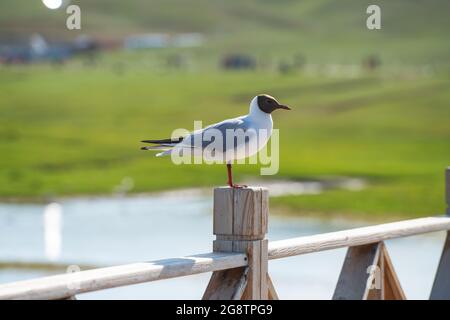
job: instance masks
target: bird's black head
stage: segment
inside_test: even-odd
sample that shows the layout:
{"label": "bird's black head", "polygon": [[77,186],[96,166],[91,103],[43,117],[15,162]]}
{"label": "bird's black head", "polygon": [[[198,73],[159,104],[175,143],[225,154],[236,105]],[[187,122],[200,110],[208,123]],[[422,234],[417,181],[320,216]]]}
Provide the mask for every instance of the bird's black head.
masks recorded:
{"label": "bird's black head", "polygon": [[278,103],[278,101],[274,98],[266,94],[262,94],[257,96],[257,102],[259,109],[266,113],[271,114],[274,110],[278,109],[291,110],[290,107]]}

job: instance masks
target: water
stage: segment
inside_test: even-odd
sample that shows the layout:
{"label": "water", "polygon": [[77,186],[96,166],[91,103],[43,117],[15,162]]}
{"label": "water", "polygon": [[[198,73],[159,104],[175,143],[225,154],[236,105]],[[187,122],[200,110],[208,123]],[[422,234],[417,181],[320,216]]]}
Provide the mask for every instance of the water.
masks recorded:
{"label": "water", "polygon": [[[212,208],[211,197],[203,195],[167,196],[117,198],[70,199],[61,202],[63,210],[62,245],[59,263],[107,266],[175,257],[211,251],[212,237]],[[269,262],[269,271],[281,299],[330,299],[333,293],[345,255],[346,248],[277,260]],[[0,262],[36,262],[49,263],[46,256],[43,220],[44,205],[28,204],[0,204]],[[429,294],[444,240],[443,232],[387,241],[387,246],[403,287],[409,299],[427,299]],[[79,295],[78,299],[199,299],[207,284],[210,273],[160,281]],[[307,218],[290,218],[270,216],[268,240],[277,240],[356,227],[364,223],[336,220],[329,221]],[[54,274],[56,271],[0,268],[0,284]]]}

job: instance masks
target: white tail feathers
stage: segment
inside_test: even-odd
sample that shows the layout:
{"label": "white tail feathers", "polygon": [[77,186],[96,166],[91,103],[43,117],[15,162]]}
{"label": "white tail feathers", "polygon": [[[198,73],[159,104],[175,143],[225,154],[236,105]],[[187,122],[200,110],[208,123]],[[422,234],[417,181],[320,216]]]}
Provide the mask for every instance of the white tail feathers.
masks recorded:
{"label": "white tail feathers", "polygon": [[156,157],[168,156],[169,155],[172,153],[172,149],[168,150],[165,151],[160,153],[158,153],[156,155]]}

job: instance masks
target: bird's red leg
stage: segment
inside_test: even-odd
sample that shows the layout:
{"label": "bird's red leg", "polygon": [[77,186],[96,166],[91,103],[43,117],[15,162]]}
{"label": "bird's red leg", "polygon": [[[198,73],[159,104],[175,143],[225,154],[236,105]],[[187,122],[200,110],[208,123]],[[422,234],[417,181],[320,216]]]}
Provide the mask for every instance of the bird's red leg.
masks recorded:
{"label": "bird's red leg", "polygon": [[228,181],[228,185],[231,187],[233,187],[232,176],[232,169],[231,164],[227,163],[227,167]]}
{"label": "bird's red leg", "polygon": [[232,168],[231,164],[227,163],[228,182],[228,185],[233,188],[245,188],[248,186],[244,185],[237,185],[233,184],[232,177]]}

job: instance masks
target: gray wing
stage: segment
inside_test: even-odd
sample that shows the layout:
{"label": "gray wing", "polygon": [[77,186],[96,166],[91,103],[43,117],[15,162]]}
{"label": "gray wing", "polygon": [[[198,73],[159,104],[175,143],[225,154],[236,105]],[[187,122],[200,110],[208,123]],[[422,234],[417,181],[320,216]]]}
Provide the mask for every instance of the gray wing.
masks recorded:
{"label": "gray wing", "polygon": [[[228,149],[236,147],[239,141],[243,139],[247,144],[250,138],[248,134],[249,133],[250,125],[244,117],[237,118],[226,120],[209,126],[201,130],[194,132],[185,138],[181,143],[184,146],[195,147],[195,141],[201,141],[201,148],[204,149],[209,145],[218,139],[222,139],[222,152],[224,152]],[[227,133],[235,133],[232,137],[233,141],[227,141]],[[228,139],[230,138],[230,134],[228,134]],[[221,138],[218,137],[219,134]]]}

